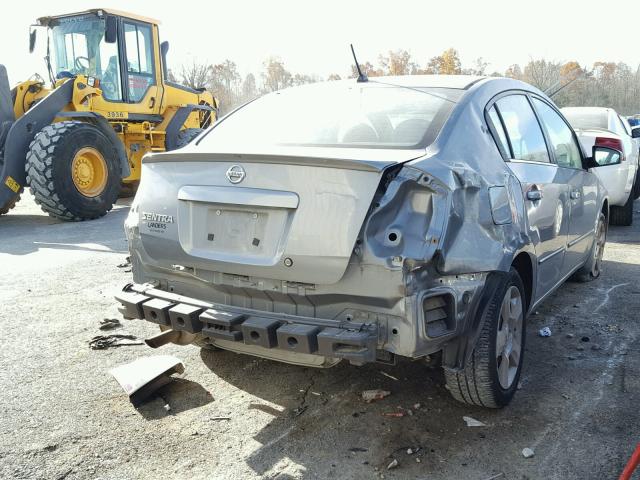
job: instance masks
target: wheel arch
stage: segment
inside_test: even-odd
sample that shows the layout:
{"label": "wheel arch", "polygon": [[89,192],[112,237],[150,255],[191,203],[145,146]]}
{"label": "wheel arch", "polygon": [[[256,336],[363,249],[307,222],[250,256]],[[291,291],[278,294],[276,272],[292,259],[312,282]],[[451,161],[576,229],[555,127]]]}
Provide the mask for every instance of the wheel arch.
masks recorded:
{"label": "wheel arch", "polygon": [[610,211],[609,202],[608,198],[604,198],[601,210],[601,213],[603,213],[605,217],[606,223],[607,224],[609,223],[609,219]]}
{"label": "wheel arch", "polygon": [[531,307],[534,293],[534,263],[530,254],[526,251],[522,251],[515,256],[511,264],[511,265],[518,273],[523,283],[525,289],[526,311]]}

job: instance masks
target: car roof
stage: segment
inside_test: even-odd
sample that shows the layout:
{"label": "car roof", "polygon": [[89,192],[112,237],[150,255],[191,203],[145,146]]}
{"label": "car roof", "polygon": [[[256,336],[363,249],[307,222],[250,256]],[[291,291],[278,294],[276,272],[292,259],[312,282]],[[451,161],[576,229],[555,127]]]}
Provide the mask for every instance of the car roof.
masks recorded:
{"label": "car roof", "polygon": [[369,77],[370,82],[391,84],[408,87],[442,88],[467,89],[479,81],[491,77],[468,75],[405,75],[403,76],[393,76]]}

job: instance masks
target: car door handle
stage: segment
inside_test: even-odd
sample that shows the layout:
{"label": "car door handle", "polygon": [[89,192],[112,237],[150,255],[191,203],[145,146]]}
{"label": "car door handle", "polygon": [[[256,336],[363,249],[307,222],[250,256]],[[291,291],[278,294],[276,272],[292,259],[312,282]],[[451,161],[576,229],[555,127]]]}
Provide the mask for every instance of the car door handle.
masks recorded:
{"label": "car door handle", "polygon": [[570,192],[570,198],[573,199],[577,199],[581,198],[581,192],[578,190],[574,190]]}
{"label": "car door handle", "polygon": [[526,198],[531,201],[537,201],[543,198],[543,193],[541,189],[536,185],[533,185],[526,193]]}

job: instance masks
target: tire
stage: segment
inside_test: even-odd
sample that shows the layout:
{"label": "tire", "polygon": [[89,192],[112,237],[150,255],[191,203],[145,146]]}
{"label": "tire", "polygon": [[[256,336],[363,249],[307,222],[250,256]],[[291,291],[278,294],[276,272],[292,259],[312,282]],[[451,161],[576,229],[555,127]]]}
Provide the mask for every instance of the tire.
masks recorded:
{"label": "tire", "polygon": [[623,206],[611,206],[610,211],[610,224],[618,226],[631,226],[633,219],[633,209],[634,197],[633,192],[631,192],[626,202]]}
{"label": "tire", "polygon": [[20,193],[18,193],[15,197],[2,208],[0,208],[0,215],[2,215],[7,214],[10,210],[14,208],[15,206],[19,201],[21,197]]}
{"label": "tire", "polygon": [[596,228],[596,233],[590,250],[589,259],[573,276],[574,280],[584,283],[592,281],[596,279],[601,275],[602,267],[601,268],[602,259],[606,242],[607,228],[607,224],[606,219],[603,213],[599,213],[598,222]]}
{"label": "tire", "polygon": [[139,185],[139,181],[133,181],[135,182],[126,183],[122,182],[120,188],[118,196],[120,198],[129,198],[135,196],[137,189]]}
{"label": "tire", "polygon": [[187,145],[201,133],[205,130],[198,128],[188,128],[181,131],[178,135],[176,142],[176,149],[182,148]]}
{"label": "tire", "polygon": [[[121,180],[117,153],[114,145],[98,128],[91,124],[77,121],[65,121],[46,126],[38,133],[30,145],[26,163],[27,180],[36,201],[46,213],[53,217],[68,221],[83,221],[101,217],[111,210],[118,196]],[[85,176],[87,163],[91,165],[90,172],[90,180]]]}
{"label": "tire", "polygon": [[466,404],[491,408],[500,408],[506,406],[511,400],[516,392],[522,368],[526,331],[526,309],[524,285],[516,270],[512,267],[508,274],[503,278],[490,299],[484,311],[480,312],[482,328],[475,347],[468,362],[462,370],[456,371],[445,369],[446,386],[456,400]]}
{"label": "tire", "polygon": [[634,199],[636,199],[640,198],[640,172],[636,171],[636,176],[632,192]]}

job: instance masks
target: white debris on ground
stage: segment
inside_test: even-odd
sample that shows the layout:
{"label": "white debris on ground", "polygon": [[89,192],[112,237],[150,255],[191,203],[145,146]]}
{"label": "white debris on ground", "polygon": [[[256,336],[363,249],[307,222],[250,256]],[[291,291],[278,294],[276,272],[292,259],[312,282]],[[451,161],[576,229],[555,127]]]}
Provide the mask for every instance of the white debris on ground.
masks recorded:
{"label": "white debris on ground", "polygon": [[468,427],[483,427],[487,426],[486,424],[482,422],[471,417],[465,416],[463,416],[463,419]]}
{"label": "white debris on ground", "polygon": [[368,403],[373,401],[382,399],[391,394],[391,392],[389,391],[378,389],[372,390],[366,390],[362,392],[362,399]]}
{"label": "white debris on ground", "polygon": [[527,447],[522,450],[522,454],[524,458],[532,458],[535,454],[534,450],[528,447]]}
{"label": "white debris on ground", "polygon": [[548,327],[543,327],[543,328],[539,330],[539,336],[542,337],[550,337],[552,334],[551,329]]}

